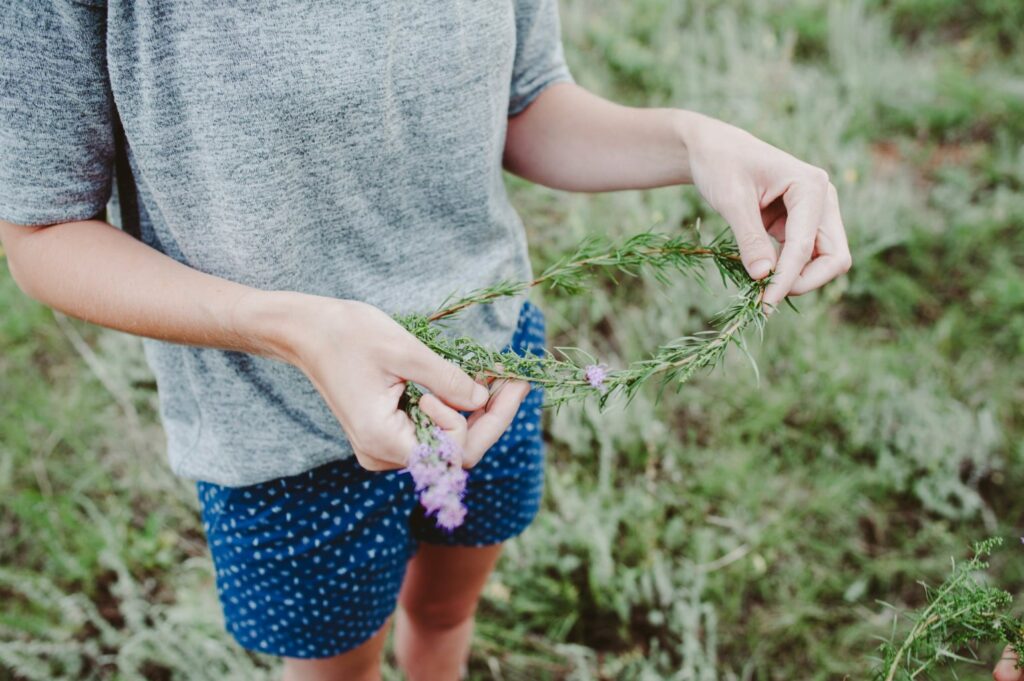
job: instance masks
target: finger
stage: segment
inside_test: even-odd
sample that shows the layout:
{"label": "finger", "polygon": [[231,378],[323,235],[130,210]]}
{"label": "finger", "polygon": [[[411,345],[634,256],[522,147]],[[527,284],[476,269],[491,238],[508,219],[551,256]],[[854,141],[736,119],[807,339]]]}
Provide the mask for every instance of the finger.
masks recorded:
{"label": "finger", "polygon": [[[479,409],[471,413],[468,419],[468,424],[471,429],[474,422],[486,413],[498,395],[511,379],[501,378],[494,376],[485,375],[478,378],[478,381],[487,388],[489,396],[485,404]],[[497,373],[504,373],[504,367],[502,363],[497,363],[494,368]]]}
{"label": "finger", "polygon": [[786,217],[784,213],[783,215],[777,217],[768,225],[767,230],[768,234],[777,241],[780,245],[784,245],[786,239],[785,238]]}
{"label": "finger", "polygon": [[788,294],[805,266],[810,261],[814,248],[815,238],[822,221],[822,216],[828,185],[827,176],[820,170],[820,175],[816,172],[810,177],[799,180],[790,186],[783,195],[787,213],[785,242],[779,257],[775,273],[765,292],[764,303],[770,309],[776,307]]}
{"label": "finger", "polygon": [[801,295],[821,287],[849,270],[852,262],[834,188],[830,187],[821,230],[817,236],[817,250],[821,255],[810,262],[804,269],[790,291],[790,295]]}
{"label": "finger", "polygon": [[420,398],[419,405],[422,410],[435,424],[449,435],[461,447],[465,446],[467,430],[467,422],[465,417],[459,412],[453,409],[431,394],[427,394]]}
{"label": "finger", "polygon": [[781,196],[761,209],[761,219],[765,231],[771,232],[772,227],[780,223],[784,223],[784,219],[786,214],[786,208]]}
{"label": "finger", "polygon": [[1024,677],[1024,673],[1017,668],[1017,658],[1009,645],[1004,649],[1002,657],[996,666],[993,672],[993,678],[997,681],[1020,681]]}
{"label": "finger", "polygon": [[370,472],[382,472],[392,470],[397,470],[403,468],[405,464],[401,464],[391,461],[376,458],[372,456],[361,455],[357,455],[356,458],[361,467]]}
{"label": "finger", "polygon": [[755,194],[751,193],[749,197],[745,196],[727,202],[718,208],[730,226],[735,236],[741,258],[748,273],[753,279],[762,279],[770,273],[776,262],[776,253],[763,224],[761,213]]}
{"label": "finger", "polygon": [[488,398],[488,392],[485,387],[477,383],[456,365],[442,358],[417,341],[412,356],[404,369],[402,377],[424,386],[448,405],[457,409],[474,410],[483,406]]}
{"label": "finger", "polygon": [[[486,375],[477,379],[488,391],[488,398],[484,405],[480,408],[471,413],[468,419],[468,425],[471,429],[474,422],[486,413],[490,406],[504,387],[511,379],[499,378],[494,376]],[[495,371],[499,373],[504,372],[504,365],[498,362],[495,366]]]}
{"label": "finger", "polygon": [[474,418],[467,434],[464,461],[464,466],[471,467],[480,461],[483,456],[498,440],[507,429],[515,417],[522,402],[530,391],[530,384],[524,381],[510,381],[502,385],[484,411]]}
{"label": "finger", "polygon": [[374,429],[354,429],[349,435],[349,439],[356,456],[362,466],[373,471],[390,470],[404,467],[407,463],[409,456],[417,444],[414,425],[404,411],[393,410],[380,420],[378,427]]}

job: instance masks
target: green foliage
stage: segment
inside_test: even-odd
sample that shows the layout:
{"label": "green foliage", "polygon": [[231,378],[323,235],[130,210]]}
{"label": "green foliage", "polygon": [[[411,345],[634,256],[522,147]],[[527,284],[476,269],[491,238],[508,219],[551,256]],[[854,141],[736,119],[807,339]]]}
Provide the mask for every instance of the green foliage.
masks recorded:
{"label": "green foliage", "polygon": [[1012,596],[1003,590],[983,584],[977,573],[990,567],[985,560],[1002,542],[1002,538],[992,538],[976,544],[972,558],[960,565],[954,562],[952,572],[942,584],[934,588],[923,585],[929,603],[920,612],[911,616],[912,626],[902,641],[886,641],[880,647],[882,662],[874,677],[880,681],[909,681],[926,675],[935,667],[948,660],[973,661],[963,656],[964,651],[973,654],[970,645],[984,641],[1010,644],[1016,654],[1024,660],[1024,621],[1004,614],[1012,602]]}
{"label": "green foliage", "polygon": [[991,46],[1009,55],[1024,46],[1021,28],[1024,23],[1024,6],[1015,0],[976,0],[968,3],[957,0],[889,0],[877,3],[890,6],[898,31],[912,38],[919,38],[925,35],[939,33],[948,38],[966,38]]}

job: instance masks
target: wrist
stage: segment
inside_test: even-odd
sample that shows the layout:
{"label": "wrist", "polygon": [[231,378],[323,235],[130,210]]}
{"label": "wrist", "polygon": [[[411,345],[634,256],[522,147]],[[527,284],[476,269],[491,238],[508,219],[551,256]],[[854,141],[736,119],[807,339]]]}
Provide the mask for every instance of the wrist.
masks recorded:
{"label": "wrist", "polygon": [[706,117],[701,114],[692,111],[681,109],[673,109],[672,114],[672,129],[681,149],[680,157],[683,165],[679,172],[684,178],[686,183],[693,183],[693,152],[700,138],[700,129]]}
{"label": "wrist", "polygon": [[248,289],[234,301],[230,316],[231,330],[240,349],[250,353],[297,365],[302,352],[302,340],[309,337],[313,318],[316,296],[288,291],[265,291],[257,289]]}

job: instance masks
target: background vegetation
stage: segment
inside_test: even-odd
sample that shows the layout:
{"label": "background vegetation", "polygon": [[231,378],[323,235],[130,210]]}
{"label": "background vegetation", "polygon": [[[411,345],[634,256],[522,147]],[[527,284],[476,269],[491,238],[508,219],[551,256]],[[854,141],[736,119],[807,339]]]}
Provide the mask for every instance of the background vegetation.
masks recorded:
{"label": "background vegetation", "polygon": [[[474,679],[856,679],[868,677],[877,640],[893,628],[893,610],[922,604],[921,579],[936,583],[976,539],[993,534],[1011,537],[989,574],[1011,592],[1024,588],[1024,552],[1016,538],[1024,522],[1024,230],[1024,6],[1016,0],[795,1],[561,0],[568,55],[578,81],[596,91],[636,104],[685,106],[724,118],[829,170],[840,192],[856,265],[849,277],[770,321],[763,344],[753,343],[761,383],[742,356],[675,393],[641,395],[630,407],[605,413],[566,407],[549,418],[549,474],[544,511],[532,529],[512,544],[485,595],[472,669]],[[192,487],[168,474],[154,408],[154,386],[136,340],[61,319],[21,295],[4,271],[0,284],[0,679],[272,679],[270,661],[243,654],[223,633]],[[700,328],[725,294],[637,279],[573,300],[544,301],[555,343],[581,345],[616,366],[667,338]],[[617,237],[655,226],[667,231],[690,227],[701,217],[709,236],[723,227],[689,188],[592,197],[560,194],[509,180],[528,226],[538,268],[592,232]],[[988,679],[990,666],[960,666],[960,679]]]}

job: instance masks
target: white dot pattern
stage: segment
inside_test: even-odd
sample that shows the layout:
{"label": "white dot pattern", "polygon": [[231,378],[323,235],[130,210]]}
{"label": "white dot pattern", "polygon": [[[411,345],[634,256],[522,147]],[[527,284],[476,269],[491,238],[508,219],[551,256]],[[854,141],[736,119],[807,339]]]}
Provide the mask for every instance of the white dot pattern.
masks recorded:
{"label": "white dot pattern", "polygon": [[[364,470],[352,456],[301,474],[240,488],[197,482],[206,534],[215,565],[218,590],[228,630],[243,647],[268,654],[301,658],[324,658],[344,653],[369,639],[393,612],[407,563],[420,541],[434,544],[476,546],[499,543],[518,535],[529,525],[539,509],[543,482],[543,448],[540,425],[543,394],[537,387],[526,398],[509,429],[470,472],[465,499],[468,512],[465,524],[450,533],[438,528],[417,502],[410,475],[396,471],[377,473]],[[544,319],[538,307],[525,303],[511,347],[521,354],[543,351]]]}

